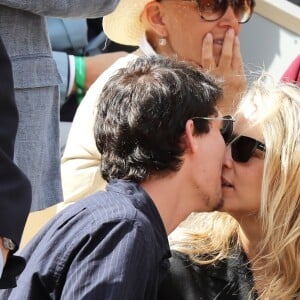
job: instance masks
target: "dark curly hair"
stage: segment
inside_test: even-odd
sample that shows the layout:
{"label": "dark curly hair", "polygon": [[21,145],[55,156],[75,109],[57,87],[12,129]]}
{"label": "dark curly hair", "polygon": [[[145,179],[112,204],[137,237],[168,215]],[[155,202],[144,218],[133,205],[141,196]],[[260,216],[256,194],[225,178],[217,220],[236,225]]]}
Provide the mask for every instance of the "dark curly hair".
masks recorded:
{"label": "dark curly hair", "polygon": [[[168,58],[158,57],[143,57],[137,59],[126,67],[118,70],[105,85],[100,96],[95,125],[95,138],[97,147],[102,156],[101,161],[101,172],[103,177],[107,182],[111,179],[128,179],[137,182],[143,181],[150,175],[163,171],[177,171],[181,165],[181,159],[184,149],[182,138],[185,132],[186,121],[196,116],[207,116],[216,114],[216,103],[222,96],[222,90],[212,77],[189,64]],[[209,131],[208,120],[197,122],[195,134],[203,134]]]}

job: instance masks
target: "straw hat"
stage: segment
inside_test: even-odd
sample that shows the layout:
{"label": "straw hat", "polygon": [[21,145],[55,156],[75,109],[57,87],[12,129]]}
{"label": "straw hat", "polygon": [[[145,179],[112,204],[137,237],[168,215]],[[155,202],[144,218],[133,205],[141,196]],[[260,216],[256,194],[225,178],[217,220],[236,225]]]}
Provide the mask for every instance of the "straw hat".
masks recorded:
{"label": "straw hat", "polygon": [[141,38],[145,33],[145,29],[140,19],[141,13],[143,12],[145,5],[154,0],[120,0],[119,4],[113,12],[103,17],[103,29],[108,38],[115,42],[122,44],[127,45],[137,46]]}

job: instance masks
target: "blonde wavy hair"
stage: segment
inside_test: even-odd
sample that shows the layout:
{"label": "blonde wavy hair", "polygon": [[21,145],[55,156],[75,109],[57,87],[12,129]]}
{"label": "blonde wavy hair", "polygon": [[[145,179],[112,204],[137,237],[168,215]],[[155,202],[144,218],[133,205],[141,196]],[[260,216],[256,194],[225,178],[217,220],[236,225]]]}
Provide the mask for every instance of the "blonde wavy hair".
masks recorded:
{"label": "blonde wavy hair", "polygon": [[[282,300],[300,299],[300,148],[300,88],[294,85],[286,83],[277,83],[270,81],[268,76],[264,75],[251,85],[252,86],[241,102],[237,111],[250,116],[250,126],[259,126],[266,146],[259,217],[263,239],[258,246],[259,252],[255,258],[255,269],[254,276],[255,286],[259,288],[259,299]],[[226,213],[215,212],[194,214],[183,223],[182,228],[171,235],[170,241],[173,249],[188,254],[193,261],[200,264],[207,264],[228,257],[232,249],[241,247],[239,236],[239,224],[235,219]]]}

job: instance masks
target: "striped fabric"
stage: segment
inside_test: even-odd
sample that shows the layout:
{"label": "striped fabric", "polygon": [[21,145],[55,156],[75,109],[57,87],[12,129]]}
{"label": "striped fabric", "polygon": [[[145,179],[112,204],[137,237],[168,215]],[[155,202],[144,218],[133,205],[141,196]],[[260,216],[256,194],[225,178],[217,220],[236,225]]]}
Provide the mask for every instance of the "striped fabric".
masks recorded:
{"label": "striped fabric", "polygon": [[17,282],[17,287],[3,294],[4,299],[75,299],[104,299],[129,300],[156,299],[158,286],[169,267],[169,260],[170,252],[166,232],[159,214],[154,204],[148,195],[135,183],[118,180],[110,183],[105,192],[98,192],[87,198],[76,203],[62,211],[43,228],[27,246],[20,255],[27,259],[27,265]]}

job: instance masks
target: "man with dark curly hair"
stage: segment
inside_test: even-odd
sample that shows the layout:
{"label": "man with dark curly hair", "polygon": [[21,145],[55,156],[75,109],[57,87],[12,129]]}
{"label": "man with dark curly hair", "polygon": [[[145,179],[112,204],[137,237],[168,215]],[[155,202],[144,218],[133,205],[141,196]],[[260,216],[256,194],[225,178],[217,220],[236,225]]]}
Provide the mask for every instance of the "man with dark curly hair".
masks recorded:
{"label": "man with dark curly hair", "polygon": [[185,63],[158,57],[141,57],[127,67],[119,70],[106,84],[100,97],[95,124],[95,134],[97,146],[102,156],[101,171],[103,177],[108,183],[106,191],[98,192],[70,206],[58,214],[29,243],[22,254],[28,261],[27,266],[17,282],[18,286],[11,291],[10,299],[40,299],[44,298],[67,299],[120,299],[127,300],[156,299],[158,287],[169,267],[170,250],[167,235],[193,211],[211,211],[221,206],[221,174],[225,145],[231,135],[233,119],[219,115],[216,104],[222,98],[222,90],[210,76]]}

